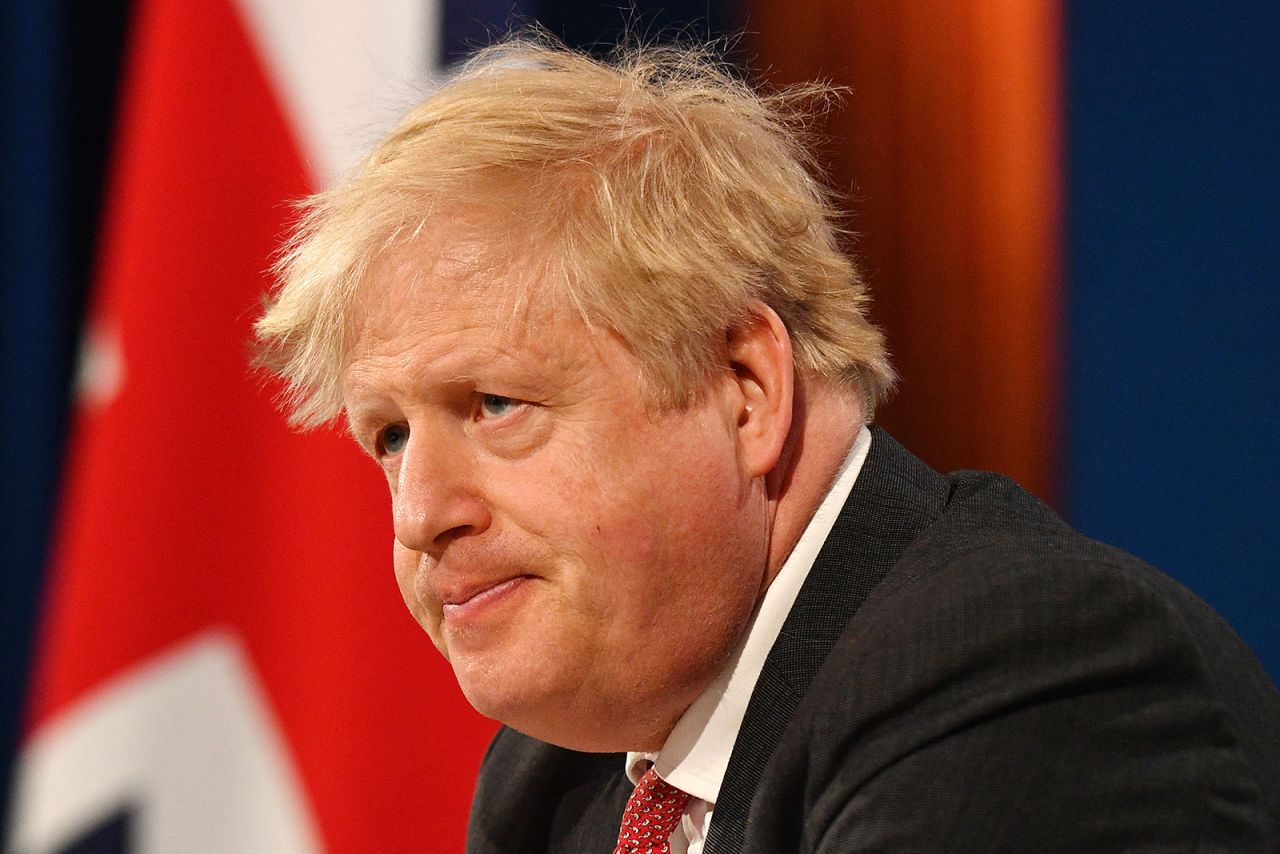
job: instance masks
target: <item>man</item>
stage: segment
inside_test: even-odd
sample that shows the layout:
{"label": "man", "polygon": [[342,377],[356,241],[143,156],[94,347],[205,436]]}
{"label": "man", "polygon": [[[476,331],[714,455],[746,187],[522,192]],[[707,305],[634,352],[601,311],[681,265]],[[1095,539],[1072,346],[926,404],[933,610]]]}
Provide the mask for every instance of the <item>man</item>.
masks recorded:
{"label": "man", "polygon": [[1248,651],[1207,605],[1135,558],[1083,538],[1016,486],[991,474],[937,475],[868,421],[892,379],[881,336],[864,318],[865,289],[836,243],[833,207],[813,177],[784,100],[761,98],[693,52],[643,50],[606,65],[553,46],[516,42],[489,49],[403,121],[346,183],[314,199],[280,267],[282,282],[257,328],[265,359],[289,381],[294,422],[310,426],[345,412],[352,434],[386,473],[393,502],[396,574],[405,603],[447,658],[474,707],[504,723],[484,763],[473,809],[469,851],[801,851],[1276,850],[1280,843],[1280,699]]}

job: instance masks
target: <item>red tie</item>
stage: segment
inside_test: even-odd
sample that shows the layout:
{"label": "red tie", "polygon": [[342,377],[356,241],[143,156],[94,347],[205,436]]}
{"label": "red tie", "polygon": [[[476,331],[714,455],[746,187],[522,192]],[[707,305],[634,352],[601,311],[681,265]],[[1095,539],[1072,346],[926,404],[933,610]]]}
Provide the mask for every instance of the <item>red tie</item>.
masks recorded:
{"label": "red tie", "polygon": [[642,777],[626,805],[614,854],[670,854],[669,837],[680,820],[690,795],[672,786],[660,778],[654,768],[650,767]]}

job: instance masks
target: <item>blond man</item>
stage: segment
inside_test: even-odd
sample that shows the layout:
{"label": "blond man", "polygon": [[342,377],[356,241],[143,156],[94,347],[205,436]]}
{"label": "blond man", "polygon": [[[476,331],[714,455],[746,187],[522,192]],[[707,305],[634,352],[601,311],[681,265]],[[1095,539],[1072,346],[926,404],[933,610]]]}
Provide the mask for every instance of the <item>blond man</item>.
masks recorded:
{"label": "blond man", "polygon": [[865,319],[866,289],[836,241],[836,213],[801,142],[795,98],[759,96],[695,50],[634,50],[607,64],[535,39],[490,47],[410,115],[345,183],[313,199],[280,267],[281,281],[257,327],[264,361],[288,379],[293,421],[306,426],[340,416],[389,480],[395,535],[395,572],[406,605],[446,657],[473,706],[504,723],[481,772],[467,848],[472,852],[1017,851],[1152,847],[1257,850],[1280,844],[1280,699],[1245,647],[1205,604],[1137,559],[1083,538],[1014,484],[990,474],[936,474],[869,421],[893,378],[881,334]]}

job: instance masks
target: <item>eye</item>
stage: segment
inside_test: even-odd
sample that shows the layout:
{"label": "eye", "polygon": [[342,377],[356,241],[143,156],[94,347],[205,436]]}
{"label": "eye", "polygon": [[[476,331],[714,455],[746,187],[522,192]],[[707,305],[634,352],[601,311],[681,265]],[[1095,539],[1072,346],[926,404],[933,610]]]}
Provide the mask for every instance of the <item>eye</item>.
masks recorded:
{"label": "eye", "polygon": [[494,394],[486,394],[481,397],[480,406],[481,418],[499,418],[508,414],[519,406],[521,402],[513,398]]}
{"label": "eye", "polygon": [[386,427],[378,434],[377,441],[378,451],[382,454],[396,454],[402,451],[407,443],[409,435],[409,429],[407,425],[399,424],[393,424]]}

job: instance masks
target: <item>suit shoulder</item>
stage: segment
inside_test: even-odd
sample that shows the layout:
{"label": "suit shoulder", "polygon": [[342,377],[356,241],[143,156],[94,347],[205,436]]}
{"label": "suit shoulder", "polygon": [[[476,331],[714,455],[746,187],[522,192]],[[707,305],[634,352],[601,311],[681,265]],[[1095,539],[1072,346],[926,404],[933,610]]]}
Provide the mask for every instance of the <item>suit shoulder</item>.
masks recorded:
{"label": "suit shoulder", "polygon": [[1079,589],[1081,595],[1096,595],[1099,586],[1129,589],[1137,597],[1162,601],[1177,609],[1208,610],[1204,603],[1179,583],[1137,557],[1115,547],[1088,538],[1065,523],[1048,506],[1005,477],[985,472],[958,472],[948,477],[951,487],[944,511],[912,541],[876,593],[877,599],[906,593],[945,603],[949,594],[972,596],[989,587],[998,588],[1024,577],[1028,604],[1047,597],[1036,595],[1037,585],[1045,585],[1061,594],[1060,588]]}
{"label": "suit shoulder", "polygon": [[986,473],[964,472],[952,475],[953,491],[945,512],[913,542],[859,616],[872,631],[911,631],[911,624],[896,619],[895,614],[916,614],[952,629],[958,643],[1003,650],[1008,656],[1051,647],[1077,666],[1160,661],[1162,669],[1148,675],[1181,673],[1184,688],[1200,692],[1223,710],[1248,747],[1262,749],[1251,735],[1266,732],[1271,758],[1280,764],[1280,696],[1250,649],[1218,613],[1179,582],[1132,554],[1089,538],[1068,526],[1049,508],[1008,479]]}
{"label": "suit shoulder", "polygon": [[[1116,803],[1142,805],[1090,838],[1103,850],[1150,833],[1201,834],[1233,840],[1268,837],[1280,823],[1280,697],[1247,648],[1212,610],[1182,586],[1132,555],[1088,539],[1065,525],[1049,509],[1002,477],[966,473],[954,476],[947,508],[910,545],[848,626],[804,699],[771,773],[779,782],[815,796],[796,813],[815,819],[807,830],[815,847],[855,814],[866,832],[896,832],[886,817],[932,803],[935,810],[908,848],[944,831],[940,822],[970,823],[974,844],[1007,834],[1011,850],[1070,836],[1072,818],[1081,809],[1113,810]],[[1034,811],[1048,835],[1028,835],[1010,823],[1020,810]]]}

